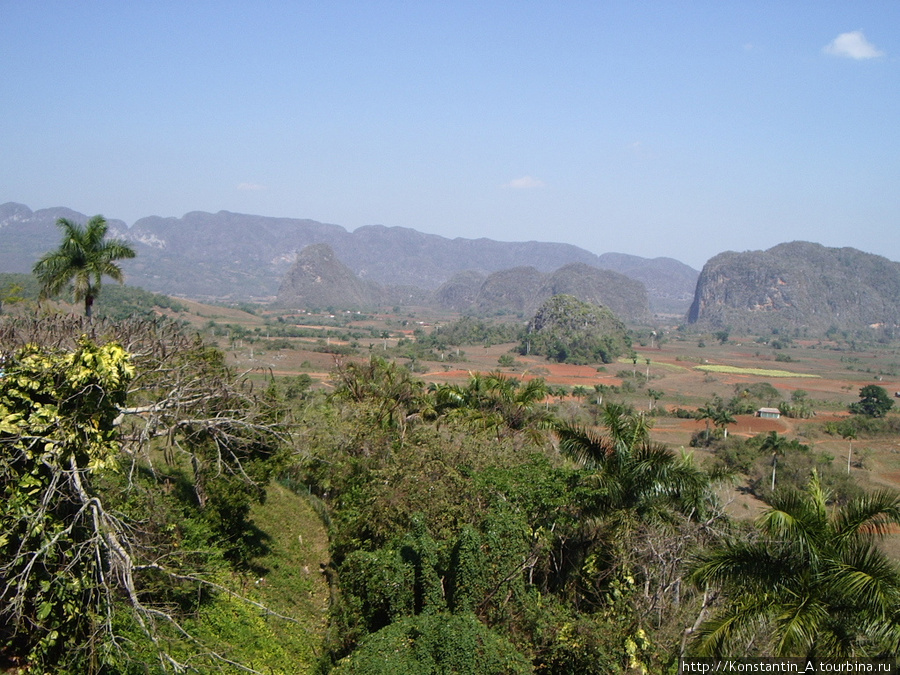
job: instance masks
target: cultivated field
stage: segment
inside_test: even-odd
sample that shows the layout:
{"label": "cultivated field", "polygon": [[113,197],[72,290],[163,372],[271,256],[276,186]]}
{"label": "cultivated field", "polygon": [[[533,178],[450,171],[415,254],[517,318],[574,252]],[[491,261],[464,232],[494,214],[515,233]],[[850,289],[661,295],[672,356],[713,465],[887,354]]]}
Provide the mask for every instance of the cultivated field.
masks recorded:
{"label": "cultivated field", "polygon": [[[739,387],[768,382],[786,402],[797,389],[805,392],[815,415],[808,419],[766,419],[740,414],[729,428],[730,435],[747,436],[774,431],[832,455],[835,465],[846,466],[848,441],[823,432],[824,423],[848,416],[847,405],[857,400],[860,387],[876,383],[892,394],[900,389],[900,344],[859,343],[849,340],[762,338],[732,335],[724,344],[710,336],[657,327],[661,340],[647,336],[634,340],[635,358],[621,358],[617,363],[590,365],[556,364],[539,357],[514,354],[515,344],[464,345],[410,358],[407,350],[417,337],[459,318],[451,313],[436,315],[433,311],[404,309],[388,313],[364,315],[346,312],[287,313],[260,307],[241,309],[185,302],[191,312],[179,316],[225,350],[232,365],[258,379],[310,375],[316,387],[331,388],[329,373],[339,360],[366,359],[375,354],[407,364],[426,382],[465,383],[472,372],[498,371],[523,379],[543,377],[555,392],[547,404],[575,407],[596,400],[596,385],[618,389],[613,393],[604,393],[604,399],[628,402],[638,409],[695,410],[718,396],[728,401]],[[851,469],[857,482],[868,487],[888,486],[900,489],[900,437],[882,437],[855,440],[852,453],[862,464]],[[702,421],[658,414],[653,419],[653,438],[676,448],[688,448],[691,436],[706,426]],[[737,490],[732,509],[750,515],[759,508],[759,502]],[[513,355],[514,365],[502,367],[498,363],[504,355]],[[655,403],[646,393],[649,388],[662,394]],[[283,337],[284,332],[303,331],[303,337]],[[900,541],[891,544],[900,551]],[[695,451],[700,458],[706,451]]]}

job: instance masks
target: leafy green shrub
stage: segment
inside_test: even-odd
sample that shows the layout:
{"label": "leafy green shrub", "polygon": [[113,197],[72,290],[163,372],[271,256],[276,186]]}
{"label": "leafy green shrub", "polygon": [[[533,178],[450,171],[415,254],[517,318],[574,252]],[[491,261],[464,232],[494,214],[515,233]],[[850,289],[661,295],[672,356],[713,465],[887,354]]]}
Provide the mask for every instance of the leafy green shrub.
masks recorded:
{"label": "leafy green shrub", "polygon": [[377,631],[400,617],[412,614],[414,607],[414,568],[404,560],[400,552],[395,549],[379,549],[373,552],[357,550],[348,554],[339,568],[339,576],[345,599],[359,617],[362,624],[369,633]]}
{"label": "leafy green shrub", "polygon": [[457,673],[461,675],[522,675],[533,672],[529,660],[508,641],[481,623],[470,613],[456,614],[434,614],[403,618],[364,639],[356,650],[331,671],[332,675],[425,675]]}

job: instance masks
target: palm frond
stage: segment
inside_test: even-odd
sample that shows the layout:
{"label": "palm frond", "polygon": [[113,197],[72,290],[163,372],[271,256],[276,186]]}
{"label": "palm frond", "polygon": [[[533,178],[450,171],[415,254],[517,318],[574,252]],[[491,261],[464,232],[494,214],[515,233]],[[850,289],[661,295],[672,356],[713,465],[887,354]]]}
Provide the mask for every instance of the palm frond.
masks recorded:
{"label": "palm frond", "polygon": [[555,431],[558,438],[561,452],[571,458],[579,464],[587,468],[597,468],[603,465],[608,457],[614,450],[609,440],[593,429],[563,423],[556,426]]}
{"label": "palm frond", "polygon": [[862,496],[852,500],[833,517],[833,528],[835,536],[841,539],[854,538],[861,534],[883,536],[891,531],[890,526],[900,524],[900,493],[890,490],[882,490]]}

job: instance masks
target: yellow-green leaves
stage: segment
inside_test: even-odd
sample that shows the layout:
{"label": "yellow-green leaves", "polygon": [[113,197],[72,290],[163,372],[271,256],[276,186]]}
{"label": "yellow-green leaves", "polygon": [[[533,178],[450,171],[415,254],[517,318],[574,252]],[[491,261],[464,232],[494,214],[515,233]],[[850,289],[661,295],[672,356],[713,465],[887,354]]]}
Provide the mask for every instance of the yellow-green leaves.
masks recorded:
{"label": "yellow-green leaves", "polygon": [[91,536],[80,519],[88,515],[86,493],[90,488],[90,473],[116,467],[118,448],[114,420],[124,402],[128,383],[134,372],[127,353],[117,342],[99,345],[82,336],[74,350],[54,350],[31,344],[19,349],[4,365],[5,374],[0,380],[0,522],[0,575],[15,600],[0,608],[0,622],[14,628],[0,637],[0,652],[7,646],[3,640],[14,640],[21,649],[20,629],[29,635],[29,660],[50,662],[58,658],[54,651],[66,648],[59,640],[61,633],[78,639],[86,633],[85,599],[92,594],[98,578],[98,558],[81,547]]}

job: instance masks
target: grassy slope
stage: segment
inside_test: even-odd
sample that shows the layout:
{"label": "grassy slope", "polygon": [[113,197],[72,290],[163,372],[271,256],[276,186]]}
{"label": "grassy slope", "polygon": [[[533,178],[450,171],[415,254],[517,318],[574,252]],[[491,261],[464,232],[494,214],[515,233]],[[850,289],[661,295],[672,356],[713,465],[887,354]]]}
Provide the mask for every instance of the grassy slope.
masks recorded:
{"label": "grassy slope", "polygon": [[271,538],[268,540],[269,552],[253,561],[265,570],[255,588],[260,601],[273,610],[297,620],[296,624],[274,619],[269,621],[269,625],[284,652],[289,656],[293,667],[291,673],[313,673],[325,627],[329,597],[328,585],[320,571],[320,564],[328,562],[328,539],[325,527],[306,499],[277,484],[271,484],[265,504],[255,506],[251,515],[256,525]]}

